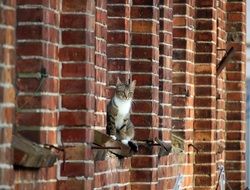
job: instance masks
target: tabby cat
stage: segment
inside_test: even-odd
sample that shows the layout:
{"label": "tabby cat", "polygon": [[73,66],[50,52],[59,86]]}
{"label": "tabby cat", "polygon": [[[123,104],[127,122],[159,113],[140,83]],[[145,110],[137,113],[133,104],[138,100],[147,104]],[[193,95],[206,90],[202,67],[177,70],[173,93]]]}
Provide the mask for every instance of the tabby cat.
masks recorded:
{"label": "tabby cat", "polygon": [[133,96],[135,88],[136,83],[135,79],[132,83],[122,83],[118,77],[116,87],[115,94],[108,104],[107,107],[107,134],[111,136],[114,140],[118,140],[122,142],[123,144],[128,145],[130,146],[132,150],[136,152],[138,151],[138,147],[132,140],[134,137],[134,128],[133,124],[130,119],[131,103],[132,105]]}

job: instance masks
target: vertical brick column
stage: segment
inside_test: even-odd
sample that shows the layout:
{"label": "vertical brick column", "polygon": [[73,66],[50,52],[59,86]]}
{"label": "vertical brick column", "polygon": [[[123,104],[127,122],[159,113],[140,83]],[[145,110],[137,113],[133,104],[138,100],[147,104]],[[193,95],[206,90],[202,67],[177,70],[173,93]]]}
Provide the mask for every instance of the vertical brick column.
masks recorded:
{"label": "vertical brick column", "polygon": [[[16,131],[22,134],[30,140],[43,144],[47,143],[57,145],[56,129],[58,116],[58,96],[59,84],[58,71],[59,67],[58,56],[58,48],[59,34],[58,29],[59,23],[58,4],[46,1],[25,1],[17,0],[17,61],[16,65],[17,77],[17,106]],[[15,188],[19,189],[29,189],[41,187],[51,189],[56,189],[56,167],[51,168],[46,168],[35,171],[21,170],[15,170]]]}
{"label": "vertical brick column", "polygon": [[160,50],[159,59],[159,133],[162,140],[166,141],[170,141],[171,125],[172,127],[171,118],[171,109],[172,109],[171,105],[172,101],[171,97],[172,93],[172,47],[172,24],[173,26],[172,17],[172,4],[173,4],[171,0],[167,0],[160,3],[160,16],[159,20],[160,24],[159,39],[159,52]]}
{"label": "vertical brick column", "polygon": [[12,189],[14,180],[13,178],[12,153],[11,149],[12,135],[13,128],[15,121],[15,64],[15,40],[16,8],[16,1],[1,1],[0,4],[0,61],[0,124],[0,135],[1,133],[0,142],[0,189]]}
{"label": "vertical brick column", "polygon": [[[158,119],[159,87],[158,89],[159,79],[159,35],[159,13],[158,0],[149,1],[147,0],[133,0],[131,10],[131,20],[132,24],[131,33],[131,46],[132,50],[131,67],[133,78],[137,80],[137,86],[135,92],[134,99],[136,107],[133,111],[132,116],[132,120],[135,126],[135,138],[137,141],[151,139],[158,135],[158,127],[159,123]],[[157,156],[154,151],[145,151],[142,146],[140,152],[132,158],[132,165],[130,181],[131,181],[131,189],[155,189],[157,186],[158,174],[157,161],[156,163]]]}
{"label": "vertical brick column", "polygon": [[91,151],[91,147],[89,143],[93,143],[93,132],[91,127],[95,125],[94,115],[95,117],[95,67],[94,63],[95,55],[95,1],[91,0],[82,1],[80,0],[63,0],[62,3],[60,15],[60,29],[61,37],[59,53],[59,58],[61,65],[61,69],[59,74],[60,78],[60,93],[61,99],[59,103],[59,128],[59,137],[65,146],[77,145],[83,145],[83,152],[85,153],[80,154],[76,152],[68,152],[69,156],[66,161],[66,162],[63,168],[61,163],[58,170],[59,189],[66,189],[70,188],[81,189],[91,189],[93,180],[94,170],[94,165]]}
{"label": "vertical brick column", "polygon": [[95,128],[100,130],[101,128],[105,133],[106,129],[106,90],[107,68],[107,57],[106,53],[107,39],[107,4],[106,0],[97,0],[96,3],[96,13],[95,11],[96,17],[96,22],[95,26],[96,30],[95,35],[95,78],[96,82],[95,87]]}
{"label": "vertical brick column", "polygon": [[107,10],[108,18],[107,23],[108,27],[107,46],[108,68],[108,88],[110,89],[108,92],[108,97],[111,97],[113,94],[111,89],[113,88],[116,83],[117,77],[118,77],[123,81],[130,79],[130,56],[131,52],[130,47],[130,27],[131,23],[130,18],[130,14],[131,0],[119,0],[121,1],[113,0],[107,0]]}
{"label": "vertical brick column", "polygon": [[246,127],[245,116],[246,118],[245,111],[246,105],[245,100],[246,96],[245,87],[245,65],[246,59],[245,54],[246,48],[245,44],[246,22],[246,5],[245,1],[234,1],[232,2],[227,2],[227,46],[228,48],[233,46],[235,48],[236,52],[233,58],[227,67],[226,78],[226,89],[227,91],[226,108],[226,175],[228,180],[230,184],[233,189],[244,189],[245,185],[245,172],[246,168],[245,161],[245,133]]}
{"label": "vertical brick column", "polygon": [[[166,142],[171,142],[171,137],[170,139],[172,124],[171,114],[172,108],[172,47],[173,49],[172,42],[172,30],[173,22],[172,18],[173,8],[173,0],[166,0],[164,1],[160,1],[159,7],[160,15],[159,22],[160,26],[159,35],[159,138]],[[158,164],[158,189],[166,189],[170,188],[173,183],[174,179],[172,177],[174,172],[170,172],[173,166],[170,162],[172,155],[168,155],[170,156],[165,156],[160,158]]]}
{"label": "vertical brick column", "polygon": [[216,39],[216,19],[216,1],[196,1],[196,27],[195,40],[196,44],[195,67],[195,105],[194,138],[194,145],[199,148],[199,154],[196,154],[194,168],[194,189],[214,189],[216,184],[215,144],[216,122]]}
{"label": "vertical brick column", "polygon": [[[183,145],[180,146],[184,148],[184,160],[175,158],[173,162],[174,163],[178,164],[180,172],[184,177],[183,186],[187,188],[192,188],[193,178],[193,162],[194,154],[192,148],[189,149],[188,144],[193,144],[193,133],[194,111],[194,57],[195,53],[194,32],[195,22],[194,18],[195,16],[194,1],[188,1],[188,3],[177,0],[173,0],[173,11],[173,70],[172,89],[173,93],[172,102],[172,133],[183,139]],[[174,175],[178,175],[177,171]]]}
{"label": "vertical brick column", "polygon": [[[216,91],[216,128],[217,130],[216,135],[216,139],[217,143],[215,147],[216,154],[216,158],[217,166],[220,164],[224,165],[225,153],[224,149],[225,143],[225,118],[226,120],[225,109],[226,92],[225,83],[225,70],[227,69],[224,69],[217,78]],[[226,1],[224,0],[219,0],[221,1],[217,1],[217,43],[216,47],[217,49],[217,57],[216,61],[217,65],[218,65],[225,53],[227,36],[226,31]],[[218,167],[217,168],[217,174],[216,178],[218,179],[219,172]]]}

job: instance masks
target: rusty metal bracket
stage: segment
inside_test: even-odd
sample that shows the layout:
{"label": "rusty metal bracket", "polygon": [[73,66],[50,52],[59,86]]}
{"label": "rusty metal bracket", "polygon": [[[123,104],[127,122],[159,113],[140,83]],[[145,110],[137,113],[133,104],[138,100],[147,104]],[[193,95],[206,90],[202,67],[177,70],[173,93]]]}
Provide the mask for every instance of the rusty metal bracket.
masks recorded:
{"label": "rusty metal bracket", "polygon": [[218,167],[219,171],[219,173],[216,186],[216,190],[218,190],[218,189],[220,185],[220,181],[221,183],[223,179],[224,182],[230,190],[233,190],[231,186],[228,182],[225,176],[225,169],[223,165],[222,165]]}
{"label": "rusty metal bracket", "polygon": [[93,146],[90,148],[95,149],[121,149],[121,147],[115,146],[107,146],[105,147],[95,143],[92,144],[96,146]]}
{"label": "rusty metal bracket", "polygon": [[190,147],[190,146],[194,148],[195,149],[197,154],[199,153],[199,149],[194,145],[192,144],[188,144],[188,147]]}
{"label": "rusty metal bracket", "polygon": [[216,68],[216,75],[219,76],[219,75],[226,65],[231,59],[234,54],[236,51],[232,46],[225,54],[221,60],[218,64]]}
{"label": "rusty metal bracket", "polygon": [[65,152],[64,145],[62,142],[62,148],[60,148],[50,144],[46,144],[42,145],[45,146],[43,147],[52,151],[54,148],[56,151],[56,153],[62,152],[63,153],[63,157],[62,170],[64,170],[65,163],[66,157]]}
{"label": "rusty metal bracket", "polygon": [[160,149],[158,155],[159,157],[162,156],[168,155],[171,151],[172,149],[172,144],[170,143],[166,143],[157,138],[154,139],[156,140],[145,140],[147,145],[150,146],[160,146]]}

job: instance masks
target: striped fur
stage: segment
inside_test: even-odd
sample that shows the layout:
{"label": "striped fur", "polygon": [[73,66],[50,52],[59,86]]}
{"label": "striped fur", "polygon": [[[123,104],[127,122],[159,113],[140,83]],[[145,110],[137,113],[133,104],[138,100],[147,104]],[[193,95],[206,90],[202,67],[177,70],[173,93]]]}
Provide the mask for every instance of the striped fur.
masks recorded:
{"label": "striped fur", "polygon": [[114,96],[110,101],[108,104],[107,109],[107,129],[106,127],[107,132],[111,137],[115,137],[115,139],[119,140],[125,144],[128,144],[129,141],[134,138],[134,128],[133,124],[130,119],[131,103],[132,103],[133,95],[135,87],[135,82],[134,80],[131,84],[127,84],[121,83],[119,79],[118,79],[116,87],[116,91]]}

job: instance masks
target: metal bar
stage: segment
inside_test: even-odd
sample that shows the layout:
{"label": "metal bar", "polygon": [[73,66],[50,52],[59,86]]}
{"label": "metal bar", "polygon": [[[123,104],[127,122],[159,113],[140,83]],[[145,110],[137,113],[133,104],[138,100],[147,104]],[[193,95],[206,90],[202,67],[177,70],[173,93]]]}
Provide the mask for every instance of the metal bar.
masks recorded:
{"label": "metal bar", "polygon": [[219,182],[222,171],[222,169],[220,169],[220,170],[217,181],[216,188],[215,190],[218,190],[219,186]]}
{"label": "metal bar", "polygon": [[95,149],[121,149],[121,147],[103,147],[93,146],[90,148]]}
{"label": "metal bar", "polygon": [[196,151],[197,155],[199,153],[199,149],[197,147],[192,144],[188,144],[188,146],[192,146]]}
{"label": "metal bar", "polygon": [[216,71],[216,75],[219,76],[219,75],[226,65],[231,59],[234,54],[236,51],[232,46],[225,54],[217,66]]}

